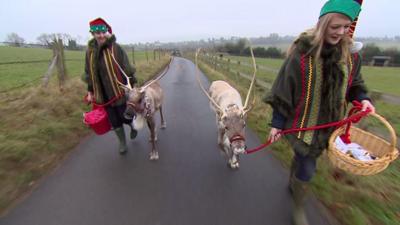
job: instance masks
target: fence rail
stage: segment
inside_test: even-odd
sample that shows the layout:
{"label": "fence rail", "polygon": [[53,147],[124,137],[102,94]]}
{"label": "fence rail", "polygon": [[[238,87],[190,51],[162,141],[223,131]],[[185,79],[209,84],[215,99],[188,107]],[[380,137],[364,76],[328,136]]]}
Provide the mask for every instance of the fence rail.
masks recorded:
{"label": "fence rail", "polygon": [[0,94],[8,93],[9,92],[25,87],[29,86],[34,84],[41,79],[42,79],[42,77],[38,77],[32,80],[18,85],[4,90],[0,90]]}
{"label": "fence rail", "polygon": [[[24,64],[41,63],[47,63],[51,61],[52,60],[46,59],[48,60],[36,60],[20,61],[14,61],[4,62],[0,62],[0,65],[17,64]],[[65,59],[65,61],[82,61],[85,59]]]}

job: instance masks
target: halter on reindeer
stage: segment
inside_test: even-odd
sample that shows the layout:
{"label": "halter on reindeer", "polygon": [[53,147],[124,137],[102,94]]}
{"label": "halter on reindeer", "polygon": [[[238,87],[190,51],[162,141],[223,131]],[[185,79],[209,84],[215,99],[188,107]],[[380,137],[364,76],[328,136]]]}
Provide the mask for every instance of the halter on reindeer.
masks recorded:
{"label": "halter on reindeer", "polygon": [[157,77],[147,82],[140,87],[132,87],[129,83],[126,85],[119,82],[120,86],[124,88],[126,92],[127,98],[127,106],[124,115],[127,119],[135,119],[135,124],[138,125],[134,128],[140,129],[143,127],[144,121],[146,121],[150,132],[150,137],[149,141],[151,141],[150,160],[159,160],[159,155],[155,145],[155,143],[157,140],[156,127],[154,115],[158,111],[160,112],[161,122],[161,128],[164,129],[166,128],[166,123],[164,119],[162,111],[162,107],[164,96],[163,91],[158,81],[163,77],[168,70],[170,64],[168,64],[167,68]]}
{"label": "halter on reindeer", "polygon": [[212,82],[208,92],[204,88],[199,79],[198,70],[198,64],[197,60],[200,49],[197,50],[195,58],[196,64],[196,76],[198,83],[205,95],[209,98],[211,107],[216,114],[216,118],[218,130],[218,144],[222,152],[224,152],[228,158],[228,166],[233,169],[239,169],[239,154],[244,153],[246,148],[245,141],[245,128],[247,113],[251,110],[254,103],[254,97],[251,106],[248,106],[250,94],[254,86],[256,73],[256,66],[252,48],[250,47],[253,63],[254,73],[246,98],[244,106],[243,106],[241,97],[238,91],[226,82],[221,80],[219,80]]}

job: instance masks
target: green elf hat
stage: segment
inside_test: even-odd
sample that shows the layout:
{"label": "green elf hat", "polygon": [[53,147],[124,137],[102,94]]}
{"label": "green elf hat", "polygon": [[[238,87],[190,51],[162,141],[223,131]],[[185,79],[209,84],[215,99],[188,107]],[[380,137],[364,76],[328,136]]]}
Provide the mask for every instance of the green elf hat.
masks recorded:
{"label": "green elf hat", "polygon": [[345,15],[351,19],[351,21],[354,21],[358,16],[361,10],[361,6],[357,1],[353,0],[329,0],[329,1],[325,3],[321,10],[319,18],[329,13],[339,13]]}
{"label": "green elf hat", "polygon": [[99,17],[99,18],[93,20],[89,22],[90,28],[90,32],[106,32],[108,31],[111,35],[112,33],[112,29],[111,27],[106,21]]}

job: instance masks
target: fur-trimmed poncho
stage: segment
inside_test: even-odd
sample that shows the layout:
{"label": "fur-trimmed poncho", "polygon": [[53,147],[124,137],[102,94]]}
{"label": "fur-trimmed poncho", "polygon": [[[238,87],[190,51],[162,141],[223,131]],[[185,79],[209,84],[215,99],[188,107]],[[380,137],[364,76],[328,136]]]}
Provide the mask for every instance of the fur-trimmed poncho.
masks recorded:
{"label": "fur-trimmed poncho", "polygon": [[125,103],[124,92],[116,80],[126,84],[126,79],[112,58],[112,53],[116,60],[128,77],[132,85],[137,82],[134,76],[135,68],[130,65],[128,57],[124,50],[116,43],[116,39],[113,34],[103,45],[99,46],[95,39],[91,39],[88,44],[88,48],[86,52],[85,71],[85,79],[88,84],[88,90],[94,94],[95,99],[97,104],[102,104],[117,96],[123,96],[112,105],[121,105]]}
{"label": "fur-trimmed poncho", "polygon": [[[282,66],[270,92],[264,99],[265,102],[271,105],[274,111],[274,116],[278,115],[284,120],[283,127],[276,127],[281,129],[302,128],[328,123],[340,120],[344,117],[346,106],[349,101],[366,99],[366,89],[360,73],[361,59],[357,53],[351,55],[346,64],[340,62],[341,54],[341,50],[337,46],[325,45],[321,53],[321,57],[319,60],[314,57],[314,52],[310,52],[311,46],[311,37],[304,34],[295,42],[296,46],[292,54],[287,57]],[[319,156],[323,150],[327,147],[329,137],[335,128],[329,128],[320,130],[301,132],[285,135],[296,151],[302,155]]]}

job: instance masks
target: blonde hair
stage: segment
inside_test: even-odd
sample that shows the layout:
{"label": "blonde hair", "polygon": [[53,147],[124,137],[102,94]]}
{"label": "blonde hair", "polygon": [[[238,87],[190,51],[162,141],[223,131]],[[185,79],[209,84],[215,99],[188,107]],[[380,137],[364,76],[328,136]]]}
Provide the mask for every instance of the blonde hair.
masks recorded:
{"label": "blonde hair", "polygon": [[[327,31],[329,25],[332,19],[336,15],[333,13],[328,13],[320,18],[318,22],[314,28],[305,31],[305,35],[310,36],[311,38],[311,47],[307,54],[313,54],[317,58],[321,58],[321,53],[325,40],[325,35]],[[347,64],[348,59],[350,56],[350,45],[352,44],[352,40],[348,34],[345,34],[338,44],[341,51],[341,57],[340,62]],[[304,33],[303,33],[292,43],[287,52],[287,56],[293,53],[297,46],[297,42]]]}

